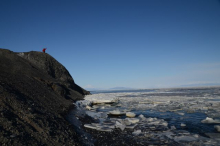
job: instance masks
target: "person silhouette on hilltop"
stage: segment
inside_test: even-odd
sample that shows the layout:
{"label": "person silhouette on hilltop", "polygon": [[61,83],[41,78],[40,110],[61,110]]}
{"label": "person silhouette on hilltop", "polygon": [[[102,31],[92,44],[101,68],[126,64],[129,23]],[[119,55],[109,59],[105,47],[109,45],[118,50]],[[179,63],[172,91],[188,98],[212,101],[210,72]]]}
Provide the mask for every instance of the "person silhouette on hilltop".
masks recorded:
{"label": "person silhouette on hilltop", "polygon": [[43,48],[43,50],[42,50],[45,54],[45,52],[47,48]]}

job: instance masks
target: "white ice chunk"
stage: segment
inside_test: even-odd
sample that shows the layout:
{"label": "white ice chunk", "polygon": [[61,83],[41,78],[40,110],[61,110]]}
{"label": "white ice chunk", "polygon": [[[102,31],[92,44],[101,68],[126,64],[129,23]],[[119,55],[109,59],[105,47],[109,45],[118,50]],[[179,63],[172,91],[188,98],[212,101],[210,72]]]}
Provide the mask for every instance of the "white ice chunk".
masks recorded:
{"label": "white ice chunk", "polygon": [[92,129],[96,129],[98,128],[94,125],[90,124],[85,124],[84,127]]}
{"label": "white ice chunk", "polygon": [[208,110],[210,108],[208,107],[202,107],[203,110]]}
{"label": "white ice chunk", "polygon": [[215,125],[214,127],[219,133],[220,131],[220,125]]}
{"label": "white ice chunk", "polygon": [[177,134],[184,135],[190,135],[190,133],[188,131],[184,130],[179,130],[175,131],[179,133]]}
{"label": "white ice chunk", "polygon": [[126,128],[129,129],[134,129],[137,125],[138,124],[133,124],[131,125],[126,125]]}
{"label": "white ice chunk", "polygon": [[137,116],[140,118],[145,118],[144,115],[140,114],[142,115]]}
{"label": "white ice chunk", "polygon": [[216,124],[220,123],[220,120],[215,120],[211,118],[207,117],[205,117],[207,118],[201,121],[203,123],[216,123]]}
{"label": "white ice chunk", "polygon": [[147,118],[147,120],[146,118],[147,122],[151,122],[154,121],[154,118]]}
{"label": "white ice chunk", "polygon": [[177,128],[175,126],[171,126],[170,128],[171,130],[175,130]]}
{"label": "white ice chunk", "polygon": [[154,121],[152,122],[147,123],[150,125],[159,125],[160,121]]}
{"label": "white ice chunk", "polygon": [[93,123],[89,124],[85,124],[84,127],[97,130],[100,131],[111,132],[114,127],[115,129],[115,126],[113,125],[108,125],[108,126],[100,124],[101,123]]}
{"label": "white ice chunk", "polygon": [[126,115],[127,117],[131,117],[132,118],[136,116],[136,114],[131,112],[127,112]]}
{"label": "white ice chunk", "polygon": [[102,125],[99,123],[91,123],[91,125],[96,127],[100,127]]}
{"label": "white ice chunk", "polygon": [[174,139],[176,142],[184,141],[187,142],[194,141],[198,139],[192,136],[175,136]]}
{"label": "white ice chunk", "polygon": [[103,124],[104,127],[107,127],[113,129],[115,128],[115,124],[109,125],[105,125]]}
{"label": "white ice chunk", "polygon": [[85,100],[81,100],[79,101],[78,101],[74,104],[78,107],[76,108],[84,107],[88,105],[89,107],[91,105],[91,101]]}
{"label": "white ice chunk", "polygon": [[118,110],[112,110],[114,111],[109,111],[109,115],[116,115],[114,116],[124,115],[125,113]]}
{"label": "white ice chunk", "polygon": [[87,115],[96,119],[103,117],[103,113],[99,113],[91,111],[86,111],[86,113]]}
{"label": "white ice chunk", "polygon": [[192,135],[196,138],[199,138],[199,135],[197,134]]}
{"label": "white ice chunk", "polygon": [[97,129],[98,131],[111,132],[112,132],[112,129],[108,127],[101,127]]}
{"label": "white ice chunk", "polygon": [[187,124],[181,123],[181,127],[185,127],[186,125]]}
{"label": "white ice chunk", "polygon": [[165,121],[161,122],[160,125],[162,125],[166,127],[168,126],[168,123]]}
{"label": "white ice chunk", "polygon": [[124,119],[123,122],[125,125],[131,125],[132,124],[128,119]]}
{"label": "white ice chunk", "polygon": [[105,99],[107,100],[101,99],[103,100],[96,100],[92,101],[92,104],[104,104],[115,103],[117,101],[113,100],[109,100]]}
{"label": "white ice chunk", "polygon": [[129,120],[128,121],[134,124],[139,122],[140,120],[137,118],[125,118]]}
{"label": "white ice chunk", "polygon": [[131,133],[136,136],[137,136],[141,134],[142,133],[141,130],[137,130]]}
{"label": "white ice chunk", "polygon": [[123,124],[117,121],[116,120],[115,127],[118,128],[119,128],[123,131],[124,130],[126,126]]}
{"label": "white ice chunk", "polygon": [[156,135],[164,136],[169,137],[167,138],[173,139],[173,137],[175,134],[174,133],[170,131],[165,131],[167,132],[159,133]]}
{"label": "white ice chunk", "polygon": [[137,117],[142,121],[146,121],[147,117],[146,119],[142,114]]}
{"label": "white ice chunk", "polygon": [[91,110],[92,108],[92,107],[87,105],[86,108],[87,110]]}
{"label": "white ice chunk", "polygon": [[176,113],[183,116],[185,113],[180,112]]}

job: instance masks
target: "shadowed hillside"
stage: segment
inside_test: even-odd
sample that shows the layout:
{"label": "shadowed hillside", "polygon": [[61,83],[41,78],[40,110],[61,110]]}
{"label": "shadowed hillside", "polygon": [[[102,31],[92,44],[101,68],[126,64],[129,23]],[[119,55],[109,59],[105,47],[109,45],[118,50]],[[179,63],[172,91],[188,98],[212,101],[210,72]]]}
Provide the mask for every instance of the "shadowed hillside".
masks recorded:
{"label": "shadowed hillside", "polygon": [[73,82],[74,81],[67,70],[57,61],[52,57],[46,53],[38,52],[15,53],[5,49],[0,49],[0,145],[65,145],[63,144],[72,145],[78,145],[79,143],[77,135],[72,127],[62,116],[69,108],[75,100],[83,99],[84,95],[89,94],[89,92],[83,89]]}

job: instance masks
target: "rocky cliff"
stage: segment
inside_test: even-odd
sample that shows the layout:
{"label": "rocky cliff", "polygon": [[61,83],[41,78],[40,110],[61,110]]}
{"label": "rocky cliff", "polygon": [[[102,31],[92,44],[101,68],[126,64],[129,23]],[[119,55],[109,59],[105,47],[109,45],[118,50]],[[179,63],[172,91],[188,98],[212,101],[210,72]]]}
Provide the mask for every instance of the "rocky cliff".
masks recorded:
{"label": "rocky cliff", "polygon": [[62,65],[47,53],[37,52],[15,53],[9,50],[4,49],[0,49],[0,145],[76,145],[80,145],[77,135],[72,126],[63,118],[63,114],[65,113],[75,100],[83,99],[83,96],[90,93],[76,84],[69,73],[63,65]]}

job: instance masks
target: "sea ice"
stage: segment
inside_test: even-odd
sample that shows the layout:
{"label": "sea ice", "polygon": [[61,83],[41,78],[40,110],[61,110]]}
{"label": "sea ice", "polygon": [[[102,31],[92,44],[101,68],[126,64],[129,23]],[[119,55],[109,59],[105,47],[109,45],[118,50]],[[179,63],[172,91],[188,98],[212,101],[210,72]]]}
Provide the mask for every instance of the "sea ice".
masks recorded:
{"label": "sea ice", "polygon": [[182,116],[186,114],[185,113],[179,112],[177,112],[177,114],[182,115]]}
{"label": "sea ice", "polygon": [[183,123],[182,122],[180,126],[183,127],[185,127],[187,125]]}
{"label": "sea ice", "polygon": [[148,123],[150,125],[159,125],[160,121],[158,119],[157,121],[153,121]]}
{"label": "sea ice", "polygon": [[91,117],[95,118],[95,119],[103,117],[103,114],[98,112],[88,111],[86,111],[86,114]]}
{"label": "sea ice", "polygon": [[160,125],[162,125],[166,127],[168,126],[168,123],[165,121],[161,122]]}
{"label": "sea ice", "polygon": [[211,118],[207,117],[205,117],[207,118],[201,121],[203,123],[207,123],[211,124],[212,123],[219,124],[220,122],[220,120],[215,120]]}
{"label": "sea ice", "polygon": [[119,128],[123,131],[124,130],[126,126],[123,124],[117,121],[116,120],[115,127],[118,128]]}
{"label": "sea ice", "polygon": [[220,125],[215,125],[214,127],[219,133],[220,131]]}
{"label": "sea ice", "polygon": [[92,107],[87,105],[86,108],[86,109],[91,110],[92,108]]}
{"label": "sea ice", "polygon": [[107,100],[101,99],[103,100],[96,100],[92,101],[92,103],[93,105],[98,104],[108,104],[115,103],[117,101],[115,100],[109,100],[105,99]]}
{"label": "sea ice", "polygon": [[107,125],[114,125],[115,123],[115,121],[111,120],[104,120],[102,123],[102,124]]}
{"label": "sea ice", "polygon": [[95,125],[89,124],[85,124],[84,127],[92,129],[96,129],[97,131],[97,127]]}
{"label": "sea ice", "polygon": [[187,131],[185,130],[176,130],[175,132],[179,134],[177,135],[189,135],[191,134]]}
{"label": "sea ice", "polygon": [[132,124],[130,125],[126,125],[126,129],[133,129],[138,125],[136,124]]}
{"label": "sea ice", "polygon": [[[187,90],[186,94],[171,96],[170,95],[164,96],[157,95],[156,96],[157,92],[142,92],[105,93],[95,94],[86,96],[85,99],[86,102],[82,101],[79,105],[82,109],[86,109],[86,105],[91,107],[91,109],[87,107],[87,109],[91,111],[85,113],[96,118],[99,118],[100,123],[93,124],[89,125],[85,125],[85,127],[90,127],[90,128],[102,131],[110,131],[116,128],[120,128],[121,130],[130,129],[136,129],[131,135],[140,135],[144,130],[144,133],[150,133],[152,138],[158,138],[156,135],[162,134],[161,136],[165,137],[168,139],[174,140],[179,143],[184,142],[190,145],[200,142],[204,144],[205,142],[213,144],[217,143],[219,137],[218,133],[208,134],[210,138],[191,134],[187,131],[177,130],[175,126],[171,126],[169,130],[168,123],[162,119],[152,118],[147,118],[140,114],[137,118],[125,118],[127,119],[111,118],[106,121],[107,114],[118,115],[129,115],[131,110],[134,111],[144,111],[143,114],[149,112],[149,116],[153,115],[155,111],[160,112],[161,118],[167,115],[166,111],[171,111],[180,114],[173,117],[177,120],[183,120],[178,124],[183,127],[186,126],[184,123],[188,114],[186,113],[195,113],[193,112],[203,113],[207,114],[207,118],[201,121],[203,123],[212,123],[216,124],[220,123],[220,120],[217,119],[220,118],[220,102],[215,101],[218,100],[220,101],[219,96],[220,91],[216,96],[210,97],[202,97],[199,95],[194,95],[194,90],[192,96]],[[94,101],[100,101],[108,103],[111,102],[118,98],[120,98],[120,106],[110,104],[96,105],[90,104]],[[219,133],[220,127],[219,129],[220,125],[216,125],[215,128]],[[91,113],[94,108],[98,114]],[[102,111],[104,113],[98,113],[98,111]],[[186,125],[190,128],[192,126]],[[137,128],[142,130],[136,130]],[[166,134],[163,134],[166,130]],[[103,118],[101,121],[100,117]],[[163,93],[168,93],[167,91]],[[178,125],[176,122],[175,125]],[[195,89],[195,93],[197,92]],[[103,116],[105,112],[105,116]]]}
{"label": "sea ice", "polygon": [[127,117],[131,117],[132,118],[136,116],[135,114],[131,112],[127,112],[126,115]]}
{"label": "sea ice", "polygon": [[151,122],[154,121],[154,118],[147,118],[146,120],[147,122]]}
{"label": "sea ice", "polygon": [[175,126],[171,126],[170,128],[171,130],[175,130],[177,128]]}
{"label": "sea ice", "polygon": [[136,136],[137,136],[141,134],[142,133],[141,130],[137,130],[131,133]]}
{"label": "sea ice", "polygon": [[140,114],[142,115],[137,116],[140,118],[145,118],[144,115]]}
{"label": "sea ice", "polygon": [[134,124],[139,122],[140,120],[137,118],[126,118],[128,121]]}
{"label": "sea ice", "polygon": [[216,140],[220,140],[220,133],[204,133],[211,138]]}
{"label": "sea ice", "polygon": [[127,126],[127,125],[131,125],[132,124],[128,119],[124,119],[122,122]]}
{"label": "sea ice", "polygon": [[115,115],[116,116],[125,115],[125,113],[118,110],[112,110],[114,111],[109,111],[109,115]]}
{"label": "sea ice", "polygon": [[174,139],[176,142],[188,142],[197,140],[198,139],[192,136],[175,136]]}

